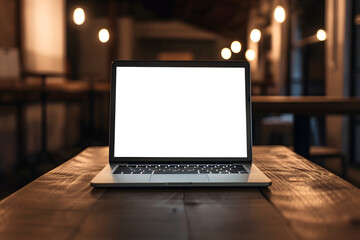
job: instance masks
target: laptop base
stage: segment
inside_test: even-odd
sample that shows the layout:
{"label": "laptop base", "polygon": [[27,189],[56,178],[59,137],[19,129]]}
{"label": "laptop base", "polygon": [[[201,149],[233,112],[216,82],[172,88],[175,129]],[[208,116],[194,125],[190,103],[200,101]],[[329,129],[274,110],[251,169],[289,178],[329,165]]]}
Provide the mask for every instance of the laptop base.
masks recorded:
{"label": "laptop base", "polygon": [[248,169],[250,169],[250,173],[246,174],[112,174],[116,167],[116,163],[111,166],[108,164],[103,169],[91,182],[92,187],[218,187],[265,187],[271,185],[271,180],[253,164],[243,164]]}

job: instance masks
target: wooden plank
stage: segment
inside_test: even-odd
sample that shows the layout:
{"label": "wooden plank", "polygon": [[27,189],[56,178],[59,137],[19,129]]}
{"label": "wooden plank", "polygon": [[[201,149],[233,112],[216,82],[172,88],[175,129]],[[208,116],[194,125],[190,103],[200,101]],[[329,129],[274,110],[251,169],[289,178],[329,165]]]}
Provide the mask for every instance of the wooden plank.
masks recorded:
{"label": "wooden plank", "polygon": [[231,239],[235,238],[256,239],[264,238],[269,239],[357,239],[360,235],[360,190],[336,176],[295,154],[285,147],[254,147],[254,162],[273,180],[273,185],[267,189],[241,188],[203,188],[183,189],[179,188],[101,189],[93,189],[90,185],[90,181],[106,164],[108,157],[108,147],[91,147],[64,164],[37,179],[7,198],[0,202],[0,239],[40,239],[50,237],[54,239],[81,239],[117,238],[183,239],[201,239],[205,238],[216,239]]}
{"label": "wooden plank", "polygon": [[180,189],[147,189],[142,188],[138,189],[108,189],[98,201],[85,220],[81,225],[80,229],[76,236],[76,239],[187,239],[188,232],[183,202],[183,191]]}
{"label": "wooden plank", "polygon": [[205,239],[236,239],[240,236],[244,239],[260,239],[266,237],[270,239],[296,239],[287,224],[271,205],[257,189],[248,188],[242,189],[205,188],[189,189],[158,189],[109,189],[104,193],[82,225],[76,239],[97,239],[101,238],[114,239],[120,237],[128,239]]}
{"label": "wooden plank", "polygon": [[98,148],[89,148],[69,161],[37,179],[15,193],[0,202],[0,239],[46,239],[50,237],[52,239],[68,239],[76,233],[80,224],[81,224],[95,203],[105,191],[101,189],[94,191],[90,184],[91,179],[102,169],[107,160],[107,152]]}
{"label": "wooden plank", "polygon": [[[127,239],[202,239],[206,237],[211,239],[228,238],[232,239],[240,236],[245,239],[262,238],[266,235],[268,239],[295,239],[285,222],[282,218],[257,189],[246,188],[240,189],[199,188],[195,189],[149,189],[141,188],[139,189],[108,189],[97,202],[81,226],[75,239],[96,239],[100,238],[115,239],[120,236]],[[223,216],[220,222],[218,216]]]}
{"label": "wooden plank", "polygon": [[[30,236],[37,239],[52,235],[56,239],[86,239],[113,238],[150,239],[201,239],[205,236],[216,238],[223,236],[237,238],[239,234],[247,238],[255,236],[264,236],[265,233],[281,239],[293,239],[285,223],[263,196],[255,189],[195,189],[184,190],[180,188],[124,189],[92,189],[89,184],[91,179],[97,174],[106,163],[108,156],[108,148],[89,148],[76,157],[39,178],[0,203],[0,239],[21,239]],[[244,229],[254,229],[254,225],[261,227],[262,223],[267,223],[262,231],[251,231],[243,234]],[[220,223],[218,219],[220,213],[224,218]],[[225,236],[221,228],[225,226],[227,231]],[[212,231],[206,230],[208,225],[212,227]],[[236,227],[239,223],[243,228]],[[264,216],[271,217],[271,221]],[[271,225],[278,225],[275,229]],[[277,234],[272,234],[278,230]]]}
{"label": "wooden plank", "polygon": [[185,210],[188,217],[190,232],[190,239],[288,239],[296,239],[287,223],[271,204],[268,202],[257,188],[226,188],[208,189],[187,189],[185,192]]}
{"label": "wooden plank", "polygon": [[284,217],[293,231],[299,239],[360,239],[360,190],[344,180],[321,167],[303,158],[284,147],[255,147],[254,162],[273,182],[271,188],[261,190],[267,198]]}

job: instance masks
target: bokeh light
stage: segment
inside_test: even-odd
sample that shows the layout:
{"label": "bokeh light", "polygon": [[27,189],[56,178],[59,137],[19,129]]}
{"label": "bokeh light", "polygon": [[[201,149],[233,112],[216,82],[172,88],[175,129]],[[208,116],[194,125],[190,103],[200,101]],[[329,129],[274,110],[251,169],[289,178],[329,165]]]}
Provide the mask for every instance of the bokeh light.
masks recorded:
{"label": "bokeh light", "polygon": [[98,35],[100,42],[104,43],[108,42],[108,41],[110,37],[109,31],[106,29],[101,29],[98,34]]}
{"label": "bokeh light", "polygon": [[253,61],[255,59],[256,55],[254,50],[250,49],[246,51],[245,56],[248,61]]}
{"label": "bokeh light", "polygon": [[73,15],[73,19],[74,23],[78,25],[82,25],[85,21],[85,13],[83,9],[81,8],[76,8],[74,11]]}
{"label": "bokeh light", "polygon": [[221,52],[221,55],[223,59],[227,60],[231,58],[231,52],[229,48],[223,48]]}
{"label": "bokeh light", "polygon": [[261,37],[261,33],[259,29],[253,29],[250,34],[250,39],[254,42],[256,43],[260,41]]}
{"label": "bokeh light", "polygon": [[231,45],[231,50],[235,53],[239,53],[241,50],[241,43],[238,41],[233,41]]}

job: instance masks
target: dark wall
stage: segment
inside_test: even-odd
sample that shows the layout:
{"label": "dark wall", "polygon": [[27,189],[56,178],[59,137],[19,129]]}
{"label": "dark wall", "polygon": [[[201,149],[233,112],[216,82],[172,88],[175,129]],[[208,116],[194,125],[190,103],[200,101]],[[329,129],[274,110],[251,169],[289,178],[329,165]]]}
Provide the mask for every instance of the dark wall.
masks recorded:
{"label": "dark wall", "polygon": [[17,5],[17,1],[13,0],[0,0],[0,47],[16,47],[17,43],[16,39],[17,37],[16,28],[17,30],[16,23],[17,16],[16,15]]}
{"label": "dark wall", "polygon": [[135,59],[140,60],[155,60],[160,52],[164,51],[164,52],[168,51],[169,52],[173,51],[177,52],[180,51],[187,52],[191,52],[194,56],[194,60],[214,60],[218,59],[217,52],[216,42],[208,40],[189,40],[159,39],[140,39],[137,43],[135,49]]}

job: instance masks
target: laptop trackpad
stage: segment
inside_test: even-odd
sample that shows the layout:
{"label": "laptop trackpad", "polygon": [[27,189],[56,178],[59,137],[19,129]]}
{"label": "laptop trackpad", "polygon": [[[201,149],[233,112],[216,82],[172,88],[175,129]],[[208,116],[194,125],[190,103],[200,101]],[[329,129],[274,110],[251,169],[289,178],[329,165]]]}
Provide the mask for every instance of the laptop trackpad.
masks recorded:
{"label": "laptop trackpad", "polygon": [[209,182],[209,179],[207,174],[153,174],[150,179],[150,182],[178,182],[182,183],[191,182]]}

